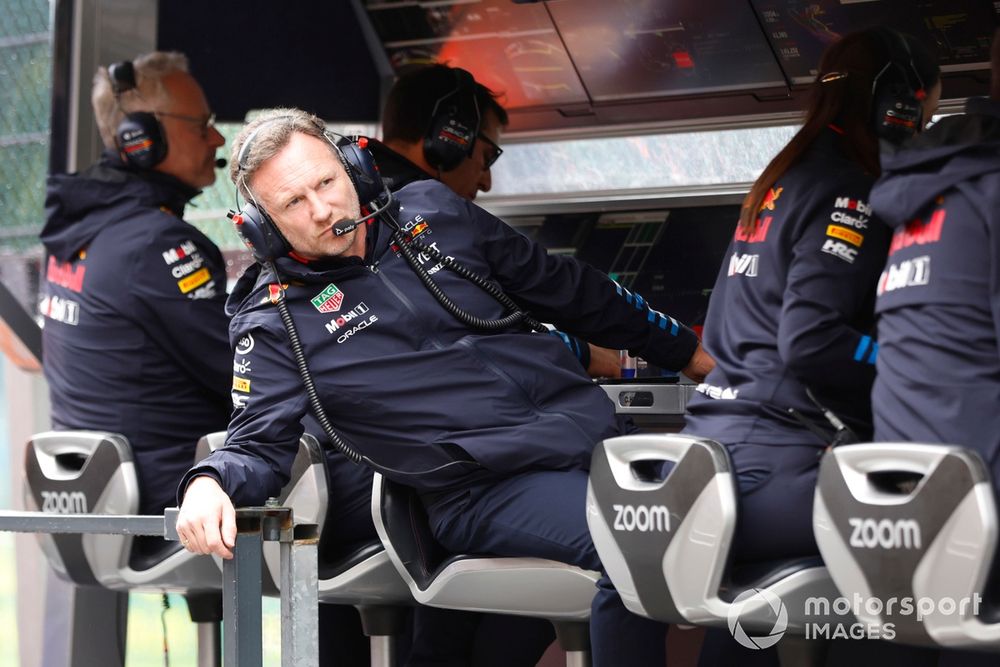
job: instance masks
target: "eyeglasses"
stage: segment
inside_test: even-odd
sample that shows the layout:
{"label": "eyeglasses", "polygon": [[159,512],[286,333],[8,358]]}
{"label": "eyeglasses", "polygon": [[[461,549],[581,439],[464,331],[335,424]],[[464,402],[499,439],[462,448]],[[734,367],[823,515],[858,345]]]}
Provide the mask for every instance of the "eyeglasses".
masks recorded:
{"label": "eyeglasses", "polygon": [[206,117],[197,117],[173,113],[156,111],[154,115],[173,118],[195,124],[200,131],[202,139],[207,138],[210,130],[215,127],[216,117],[215,113],[211,113]]}
{"label": "eyeglasses", "polygon": [[492,148],[493,150],[492,154],[484,154],[484,169],[490,169],[493,164],[499,159],[503,152],[503,150],[493,141],[481,133],[477,134],[477,139],[482,141]]}

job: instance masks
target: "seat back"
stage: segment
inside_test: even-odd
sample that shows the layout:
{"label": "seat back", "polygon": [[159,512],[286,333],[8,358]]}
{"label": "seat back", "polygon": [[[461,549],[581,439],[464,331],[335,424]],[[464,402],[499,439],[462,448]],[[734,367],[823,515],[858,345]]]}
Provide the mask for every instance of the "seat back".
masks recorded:
{"label": "seat back", "polygon": [[[25,454],[25,508],[30,510],[68,514],[136,514],[139,504],[139,488],[131,449],[124,436],[104,432],[82,431],[52,431],[36,434],[28,443]],[[95,559],[123,564],[127,562],[133,536],[125,535],[40,534],[38,538],[42,549],[56,573],[62,578],[78,585],[100,585],[100,581],[91,564]]]}
{"label": "seat back", "polygon": [[450,556],[439,544],[431,533],[426,512],[416,492],[411,488],[385,478],[378,473],[374,474],[372,509],[376,528],[387,550],[405,571],[399,574],[404,575],[411,587],[423,591],[427,590],[435,575]]}
{"label": "seat back", "polygon": [[599,574],[557,561],[532,557],[513,557],[484,554],[449,554],[433,537],[422,502],[413,489],[386,479],[376,472],[373,483],[372,510],[375,526],[391,562],[417,602],[431,606],[470,611],[540,617],[555,622],[584,622],[588,620]]}
{"label": "seat back", "polygon": [[[737,503],[735,485],[726,450],[714,441],[678,434],[643,434],[612,438],[599,443],[593,452],[587,498],[587,520],[594,542],[607,573],[630,611],[656,620],[685,623],[699,616],[704,607],[715,608],[718,614],[721,603],[713,604],[724,576],[736,521]],[[664,480],[647,469],[658,470],[663,461],[673,466]]]}
{"label": "seat back", "polygon": [[[25,471],[25,504],[28,509],[66,513],[133,515],[138,511],[140,494],[132,449],[127,439],[119,434],[83,430],[77,431],[52,431],[34,435],[26,448]],[[40,543],[53,568],[61,577],[78,585],[98,585],[109,589],[138,592],[174,591],[180,593],[221,590],[221,569],[210,557],[191,554],[175,543],[167,543],[155,537],[107,534],[39,534]],[[142,551],[135,549],[145,539]]]}
{"label": "seat back", "polygon": [[[837,598],[837,591],[819,557],[785,559],[733,568],[731,549],[739,507],[735,478],[726,448],[715,441],[682,434],[641,434],[612,438],[599,443],[593,454],[588,488],[587,517],[593,540],[607,572],[629,610],[660,621],[727,627],[737,618],[742,629],[772,633],[777,627],[800,633],[808,623],[854,621],[833,609],[810,615],[810,598]],[[659,470],[670,468],[665,476]]]}
{"label": "seat back", "polygon": [[[814,506],[814,531],[819,548],[841,593],[848,599],[862,601],[857,610],[860,621],[871,624],[893,623],[897,642],[953,646],[975,646],[984,641],[1000,642],[1000,625],[986,625],[976,618],[996,551],[998,521],[994,493],[986,467],[976,452],[958,447],[901,443],[848,445],[831,450],[822,460]],[[912,603],[911,612],[904,611],[900,602],[907,599]],[[898,601],[891,611],[886,602]]]}

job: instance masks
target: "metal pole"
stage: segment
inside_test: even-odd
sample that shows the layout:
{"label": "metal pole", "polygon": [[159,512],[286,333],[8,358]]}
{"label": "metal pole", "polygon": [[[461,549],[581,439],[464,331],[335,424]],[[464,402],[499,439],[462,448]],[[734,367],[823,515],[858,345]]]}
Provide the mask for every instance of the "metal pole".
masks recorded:
{"label": "metal pole", "polygon": [[232,559],[223,561],[223,663],[225,667],[262,667],[261,609],[262,583],[261,578],[262,556],[262,539],[259,516],[256,520],[256,530],[247,524],[253,519],[242,520],[238,515],[237,522],[239,527]]}
{"label": "metal pole", "polygon": [[153,535],[164,536],[165,517],[144,515],[109,515],[65,514],[10,510],[0,512],[0,531],[41,533],[107,534],[136,535]]}
{"label": "metal pole", "polygon": [[[281,542],[282,652],[282,667],[318,667],[318,572],[317,555],[318,533],[316,526],[311,524],[293,526],[291,509],[268,506],[261,508],[242,508],[236,510],[237,536],[233,559],[223,561],[223,663],[225,667],[261,667],[263,662],[262,639],[262,541],[267,540]],[[0,511],[0,531],[46,533],[86,533],[163,536],[167,540],[177,541],[176,523],[178,508],[168,508],[163,516],[66,514],[14,511]]]}
{"label": "metal pole", "polygon": [[196,663],[198,667],[221,667],[221,627],[219,622],[206,622],[204,623],[197,623],[197,639],[198,647]]}
{"label": "metal pole", "polygon": [[282,539],[280,546],[281,580],[280,584],[281,600],[281,667],[319,667],[318,654],[318,559],[317,551],[318,537],[316,525],[295,526],[292,540]]}

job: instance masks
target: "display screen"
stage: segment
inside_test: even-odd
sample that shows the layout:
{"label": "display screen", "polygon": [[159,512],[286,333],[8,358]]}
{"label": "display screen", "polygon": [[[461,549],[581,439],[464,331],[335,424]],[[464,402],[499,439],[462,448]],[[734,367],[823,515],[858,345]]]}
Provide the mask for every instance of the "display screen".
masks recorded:
{"label": "display screen", "polygon": [[516,4],[508,0],[480,0],[469,2],[404,3],[379,1],[368,3],[367,10],[391,63],[397,72],[410,65],[438,62],[469,70],[478,82],[503,95],[501,102],[507,109],[587,103],[588,97],[543,3]]}
{"label": "display screen", "polygon": [[654,307],[693,327],[703,325],[711,292],[739,217],[739,205],[725,205],[617,214],[582,213],[549,215],[525,228],[518,224],[519,229],[551,251],[571,255],[606,273],[628,288],[639,293]]}
{"label": "display screen", "polygon": [[702,0],[682,2],[664,2],[660,0],[557,0],[547,4],[557,27],[591,97],[595,101],[642,97],[653,97],[783,86],[785,81],[748,3],[729,0]]}
{"label": "display screen", "polygon": [[752,0],[752,4],[787,76],[793,83],[809,83],[815,78],[820,57],[825,48],[846,33],[879,25],[888,25],[914,36],[933,51],[944,71],[989,63],[990,42],[994,31],[1000,23],[1000,3],[983,0]]}

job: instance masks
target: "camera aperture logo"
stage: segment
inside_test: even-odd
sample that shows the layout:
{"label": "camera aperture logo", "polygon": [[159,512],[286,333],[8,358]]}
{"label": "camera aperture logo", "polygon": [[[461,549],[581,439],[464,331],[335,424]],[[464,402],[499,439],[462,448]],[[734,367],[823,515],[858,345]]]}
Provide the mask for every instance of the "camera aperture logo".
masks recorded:
{"label": "camera aperture logo", "polygon": [[[729,630],[736,641],[743,646],[750,649],[765,649],[775,645],[782,637],[787,627],[788,621],[787,609],[781,599],[775,594],[767,590],[754,588],[746,591],[737,596],[730,607],[727,617]],[[748,607],[756,609],[769,608],[774,621],[772,628],[764,634],[750,635],[744,628],[744,612]],[[758,618],[763,615],[759,614],[753,614]]]}

